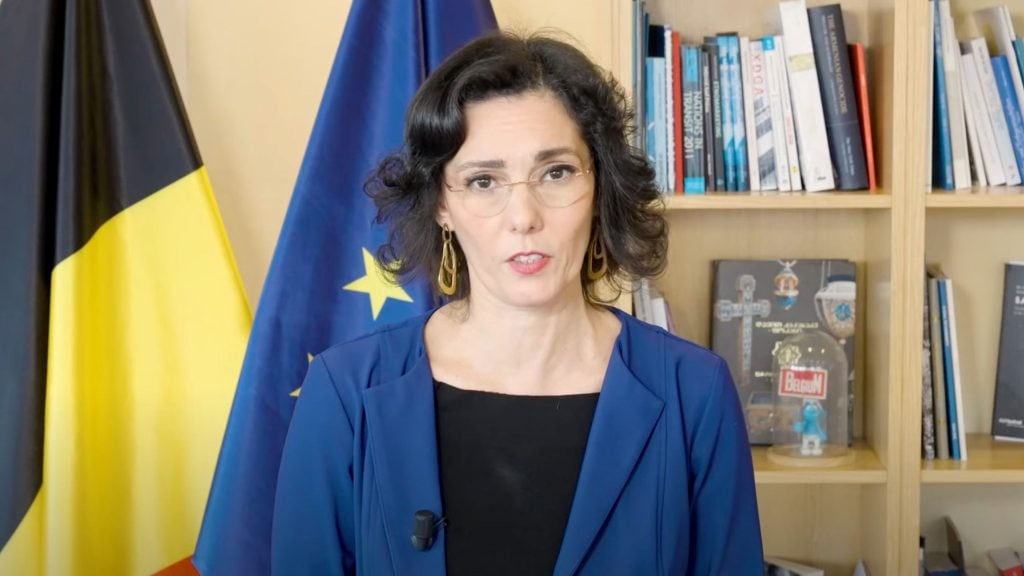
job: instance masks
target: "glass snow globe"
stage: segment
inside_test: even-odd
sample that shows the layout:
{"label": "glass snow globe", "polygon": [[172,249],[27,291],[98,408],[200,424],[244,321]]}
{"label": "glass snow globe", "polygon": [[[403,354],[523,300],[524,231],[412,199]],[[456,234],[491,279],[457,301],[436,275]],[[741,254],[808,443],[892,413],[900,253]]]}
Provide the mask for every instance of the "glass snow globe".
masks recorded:
{"label": "glass snow globe", "polygon": [[790,466],[836,466],[851,463],[854,453],[848,449],[848,398],[848,364],[844,349],[833,336],[818,330],[810,330],[789,337],[779,342],[774,352],[773,369],[773,444],[768,453],[769,459],[779,464]]}

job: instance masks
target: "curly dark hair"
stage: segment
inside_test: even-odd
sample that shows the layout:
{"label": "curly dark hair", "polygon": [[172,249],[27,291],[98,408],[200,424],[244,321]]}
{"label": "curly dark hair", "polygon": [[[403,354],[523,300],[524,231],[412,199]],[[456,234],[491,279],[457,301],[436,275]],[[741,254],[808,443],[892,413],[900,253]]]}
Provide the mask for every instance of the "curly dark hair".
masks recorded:
{"label": "curly dark hair", "polygon": [[[621,87],[612,77],[571,44],[550,37],[496,32],[477,38],[454,53],[431,74],[417,92],[407,112],[403,149],[383,160],[364,186],[377,208],[376,222],[390,227],[388,241],[378,250],[378,260],[401,280],[424,276],[436,290],[442,250],[441,230],[436,223],[437,210],[442,199],[443,169],[465,142],[467,131],[464,111],[467,104],[502,96],[512,96],[534,91],[547,91],[559,99],[579,128],[594,161],[596,225],[590,234],[600,234],[608,263],[607,279],[621,294],[624,279],[659,275],[666,266],[667,230],[653,169],[642,152],[630,143],[634,128],[632,110]],[[467,298],[470,290],[465,258],[459,257],[458,289],[453,299]],[[595,281],[588,280],[585,262],[579,275],[584,295],[590,302],[604,302],[597,293]],[[455,239],[456,254],[463,255]]]}

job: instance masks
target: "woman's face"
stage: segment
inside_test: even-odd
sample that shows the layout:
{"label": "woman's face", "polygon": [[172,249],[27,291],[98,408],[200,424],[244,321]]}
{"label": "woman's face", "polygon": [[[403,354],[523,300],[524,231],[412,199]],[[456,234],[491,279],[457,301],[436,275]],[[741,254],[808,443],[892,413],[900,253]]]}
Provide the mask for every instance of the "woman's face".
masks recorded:
{"label": "woman's face", "polygon": [[[594,180],[588,147],[561,102],[548,92],[532,92],[509,97],[498,97],[465,106],[467,133],[466,141],[444,169],[445,188],[437,222],[448,225],[459,241],[466,260],[474,298],[519,307],[540,307],[582,297],[579,277],[592,226],[594,198]],[[530,180],[534,184],[514,184],[510,189],[502,185]]]}

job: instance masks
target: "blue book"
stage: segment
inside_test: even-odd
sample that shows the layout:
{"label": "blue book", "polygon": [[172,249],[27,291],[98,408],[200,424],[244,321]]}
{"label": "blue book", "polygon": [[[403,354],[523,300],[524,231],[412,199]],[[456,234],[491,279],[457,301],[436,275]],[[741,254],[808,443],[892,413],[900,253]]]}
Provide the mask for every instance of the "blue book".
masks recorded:
{"label": "blue book", "polygon": [[1024,122],[1011,77],[1008,56],[1000,55],[991,58],[993,70],[1009,132],[1015,159],[1019,169],[1024,171]]}
{"label": "blue book", "polygon": [[731,51],[729,47],[728,37],[721,35],[716,38],[718,49],[718,62],[720,73],[720,91],[722,107],[722,121],[723,147],[725,170],[725,190],[730,191],[737,191],[737,164],[735,134],[733,117],[734,109],[731,100],[732,96]]}
{"label": "blue book", "polygon": [[1013,43],[1016,56],[1016,61],[1022,77],[1024,79],[1024,38],[1018,37],[1014,39]]}
{"label": "blue book", "polygon": [[956,401],[953,363],[948,300],[948,279],[940,277],[937,287],[938,287],[942,329],[942,346],[944,363],[945,385],[947,400],[947,418],[948,424],[950,453],[953,460],[961,460],[959,440],[959,421]]}
{"label": "blue book", "polygon": [[745,130],[745,113],[743,103],[743,95],[741,69],[741,57],[739,37],[734,34],[728,36],[728,41],[730,56],[730,81],[732,114],[737,181],[737,190],[749,190],[750,186],[748,170],[748,155]]}
{"label": "blue book", "polygon": [[689,194],[703,194],[705,190],[704,161],[704,116],[703,107],[701,51],[698,46],[682,46],[682,78],[683,118],[679,120],[683,123],[684,171],[684,193]]}
{"label": "blue book", "polygon": [[949,114],[947,101],[942,43],[941,18],[937,0],[932,0],[934,15],[933,37],[934,43],[934,104],[933,109],[934,119],[933,142],[933,184],[948,190],[953,190],[955,186],[953,172]]}
{"label": "blue book", "polygon": [[654,104],[655,92],[652,86],[655,74],[655,59],[650,57],[645,57],[644,92],[644,100],[645,150],[648,161],[655,170],[656,181],[660,183],[659,172],[659,167],[655,157],[657,148],[656,133],[655,102]]}

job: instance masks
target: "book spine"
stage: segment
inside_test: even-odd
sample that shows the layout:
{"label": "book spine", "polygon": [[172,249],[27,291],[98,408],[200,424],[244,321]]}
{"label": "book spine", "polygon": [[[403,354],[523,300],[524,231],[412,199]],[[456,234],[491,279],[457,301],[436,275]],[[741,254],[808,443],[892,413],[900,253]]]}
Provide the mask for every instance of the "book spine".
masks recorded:
{"label": "book spine", "polygon": [[[978,131],[977,111],[971,106],[967,83],[967,75],[963,63],[965,58],[961,55],[961,73],[960,77],[961,95],[964,105],[964,113],[967,129],[967,133],[970,155],[970,164],[974,182],[981,186],[988,186],[987,179]],[[967,57],[965,61],[971,61]]]}
{"label": "book spine", "polygon": [[785,0],[779,3],[787,66],[798,144],[801,172],[804,188],[810,192],[830,190],[835,188],[819,82],[811,38],[805,0]]}
{"label": "book spine", "polygon": [[754,107],[754,96],[752,92],[750,62],[751,58],[750,49],[750,39],[746,37],[740,37],[740,64],[745,126],[744,125],[745,147],[747,154],[747,170],[749,182],[749,190],[758,191],[762,189],[760,180],[759,167],[759,157],[757,145],[756,121]]}
{"label": "book spine", "polygon": [[674,120],[672,125],[674,148],[674,167],[673,190],[678,194],[682,193],[684,173],[683,158],[682,118],[683,114],[682,105],[681,50],[680,34],[672,30],[671,35],[672,57],[675,72],[672,76],[673,113]]}
{"label": "book spine", "polygon": [[655,70],[655,59],[652,57],[645,57],[645,73],[644,77],[645,85],[644,93],[645,103],[644,107],[645,141],[645,151],[648,161],[655,171],[655,176],[656,182],[660,184],[660,168],[655,157],[657,146],[655,125],[656,127],[655,108],[654,97],[655,93],[652,89],[652,85],[654,81]]}
{"label": "book spine", "polygon": [[684,184],[684,192],[690,194],[703,193],[706,188],[703,173],[703,98],[701,88],[701,82],[700,49],[693,46],[684,47],[683,79],[684,155],[686,176]]}
{"label": "book spine", "polygon": [[1014,39],[1014,45],[1016,57],[1016,61],[1019,69],[1020,74],[1024,77],[1024,38],[1017,37],[1019,38]]}
{"label": "book spine", "polygon": [[793,101],[790,88],[786,49],[781,35],[776,35],[775,40],[778,67],[776,73],[780,83],[780,95],[783,112],[783,127],[785,135],[786,151],[789,168],[790,190],[796,191],[805,189],[804,176],[801,167],[799,152],[796,120],[793,108]]}
{"label": "book spine", "polygon": [[[981,87],[974,56],[968,51],[961,55],[964,83],[967,94],[967,106],[973,113],[986,176],[989,185],[1002,185],[1006,183],[1006,178],[1001,162],[986,101]],[[965,47],[970,45],[965,43]]]}
{"label": "book spine", "polygon": [[961,460],[959,437],[959,421],[956,401],[950,329],[950,313],[948,303],[948,285],[943,277],[938,282],[939,297],[941,316],[945,382],[947,406],[947,418],[949,430],[949,445],[951,458],[955,460]]}
{"label": "book spine", "polygon": [[946,98],[947,93],[944,70],[944,55],[942,47],[941,19],[938,0],[931,0],[934,16],[933,36],[934,48],[934,112],[935,116],[934,121],[936,128],[933,136],[935,140],[933,144],[933,179],[935,184],[951,191],[954,187],[954,180],[952,162],[952,153],[949,126],[948,102]]}
{"label": "book spine", "polygon": [[922,326],[923,335],[922,348],[922,454],[925,460],[934,460],[936,455],[935,438],[935,421],[933,387],[931,368],[930,315],[928,292],[928,283],[927,280],[924,284],[924,299]]}
{"label": "book spine", "polygon": [[778,191],[787,191],[791,190],[790,175],[790,165],[787,152],[786,130],[784,124],[784,120],[781,83],[779,75],[782,66],[773,36],[767,36],[761,39],[765,59],[766,77],[768,87],[772,127],[775,174]]}
{"label": "book spine", "polygon": [[704,120],[704,139],[705,191],[714,189],[715,173],[715,151],[714,118],[711,77],[710,57],[706,46],[701,46],[702,76],[702,91]]}
{"label": "book spine", "polygon": [[749,81],[755,129],[751,132],[756,136],[750,139],[751,149],[755,151],[757,159],[755,169],[757,173],[760,190],[775,190],[779,188],[776,176],[773,122],[763,44],[759,38],[749,42]]}
{"label": "book spine", "polygon": [[941,304],[939,300],[938,283],[937,278],[929,278],[927,283],[929,292],[930,332],[932,380],[933,384],[935,425],[936,433],[936,456],[940,459],[950,459],[948,413],[946,394],[941,313]]}
{"label": "book spine", "polygon": [[974,57],[982,91],[985,97],[986,103],[1007,185],[1011,186],[1021,184],[1021,173],[1017,165],[1000,97],[986,43],[984,38],[975,38],[970,41],[971,53]]}
{"label": "book spine", "polygon": [[961,461],[966,461],[968,457],[966,438],[967,427],[963,399],[963,386],[960,368],[960,359],[958,341],[957,318],[955,302],[955,293],[951,279],[945,277],[946,292],[949,314],[949,331],[953,373],[954,393],[957,421],[957,442]]}
{"label": "book spine", "polygon": [[939,4],[942,21],[942,40],[944,69],[949,117],[954,187],[958,189],[969,188],[971,183],[967,144],[967,135],[965,125],[965,115],[960,76],[960,50],[956,39],[954,25],[950,10],[949,0],[940,0]]}
{"label": "book spine", "polygon": [[655,138],[656,144],[655,157],[658,164],[659,186],[663,193],[670,193],[670,186],[668,168],[668,147],[666,125],[666,96],[664,88],[665,84],[666,66],[665,58],[660,57],[655,59],[653,91],[655,92]]}
{"label": "book spine", "polygon": [[992,435],[1024,441],[1024,262],[1005,264],[1002,315],[996,377],[996,389],[992,425]]}
{"label": "book spine", "polygon": [[868,177],[868,190],[875,190],[877,186],[877,180],[874,157],[873,132],[872,131],[865,48],[862,44],[850,44],[849,49],[856,88],[858,112],[861,126],[862,139],[864,146],[864,153]]}
{"label": "book spine", "polygon": [[712,91],[711,95],[713,111],[714,165],[714,191],[726,191],[724,151],[724,121],[722,113],[723,106],[721,80],[720,51],[715,38],[706,39],[705,47],[707,47]]}
{"label": "book spine", "polygon": [[808,9],[808,18],[810,33],[814,51],[832,163],[836,175],[837,187],[843,190],[856,190],[868,188],[868,178],[853,80],[841,7],[837,3]]}
{"label": "book spine", "polygon": [[[990,35],[1003,55],[1012,57],[1015,53],[1014,42],[1015,37],[1011,15],[1006,5],[1000,5],[975,12],[975,21],[983,30],[987,27],[991,30]],[[1009,69],[1016,98],[1020,102],[1024,102],[1024,82],[1018,66],[1014,66]]]}
{"label": "book spine", "polygon": [[[927,42],[928,54],[927,62],[932,64],[929,66],[927,98],[924,99],[927,112],[925,117],[929,120],[925,123],[926,136],[925,140],[931,148],[929,154],[925,154],[925,170],[926,192],[931,193],[935,185],[933,181],[934,165],[933,159],[935,155],[934,142],[935,123],[934,118],[935,71],[934,60],[935,56],[934,41]],[[928,21],[927,30],[934,30],[936,11],[929,0]]]}
{"label": "book spine", "polygon": [[749,178],[743,100],[743,90],[741,72],[739,37],[733,34],[727,36],[730,55],[729,62],[730,84],[731,95],[730,100],[734,142],[734,159],[736,170],[736,190],[741,191],[749,189]]}
{"label": "book spine", "polygon": [[665,145],[666,193],[671,194],[675,191],[676,169],[676,148],[679,144],[675,139],[675,125],[677,121],[675,114],[675,96],[674,89],[675,77],[679,74],[677,57],[674,55],[671,26],[663,26],[663,38],[665,49],[665,68],[663,90],[665,106],[665,122],[659,126],[665,133]]}
{"label": "book spine", "polygon": [[1009,63],[1006,56],[1001,55],[993,57],[991,61],[998,91],[1000,96],[1015,159],[1019,170],[1024,171],[1024,122],[1021,117],[1021,110],[1013,89],[1009,71]]}
{"label": "book spine", "polygon": [[737,191],[737,177],[735,147],[735,140],[732,99],[732,88],[731,67],[729,61],[731,53],[728,46],[728,39],[724,36],[718,36],[720,83],[722,110],[722,127],[725,170],[725,190],[730,191]]}

